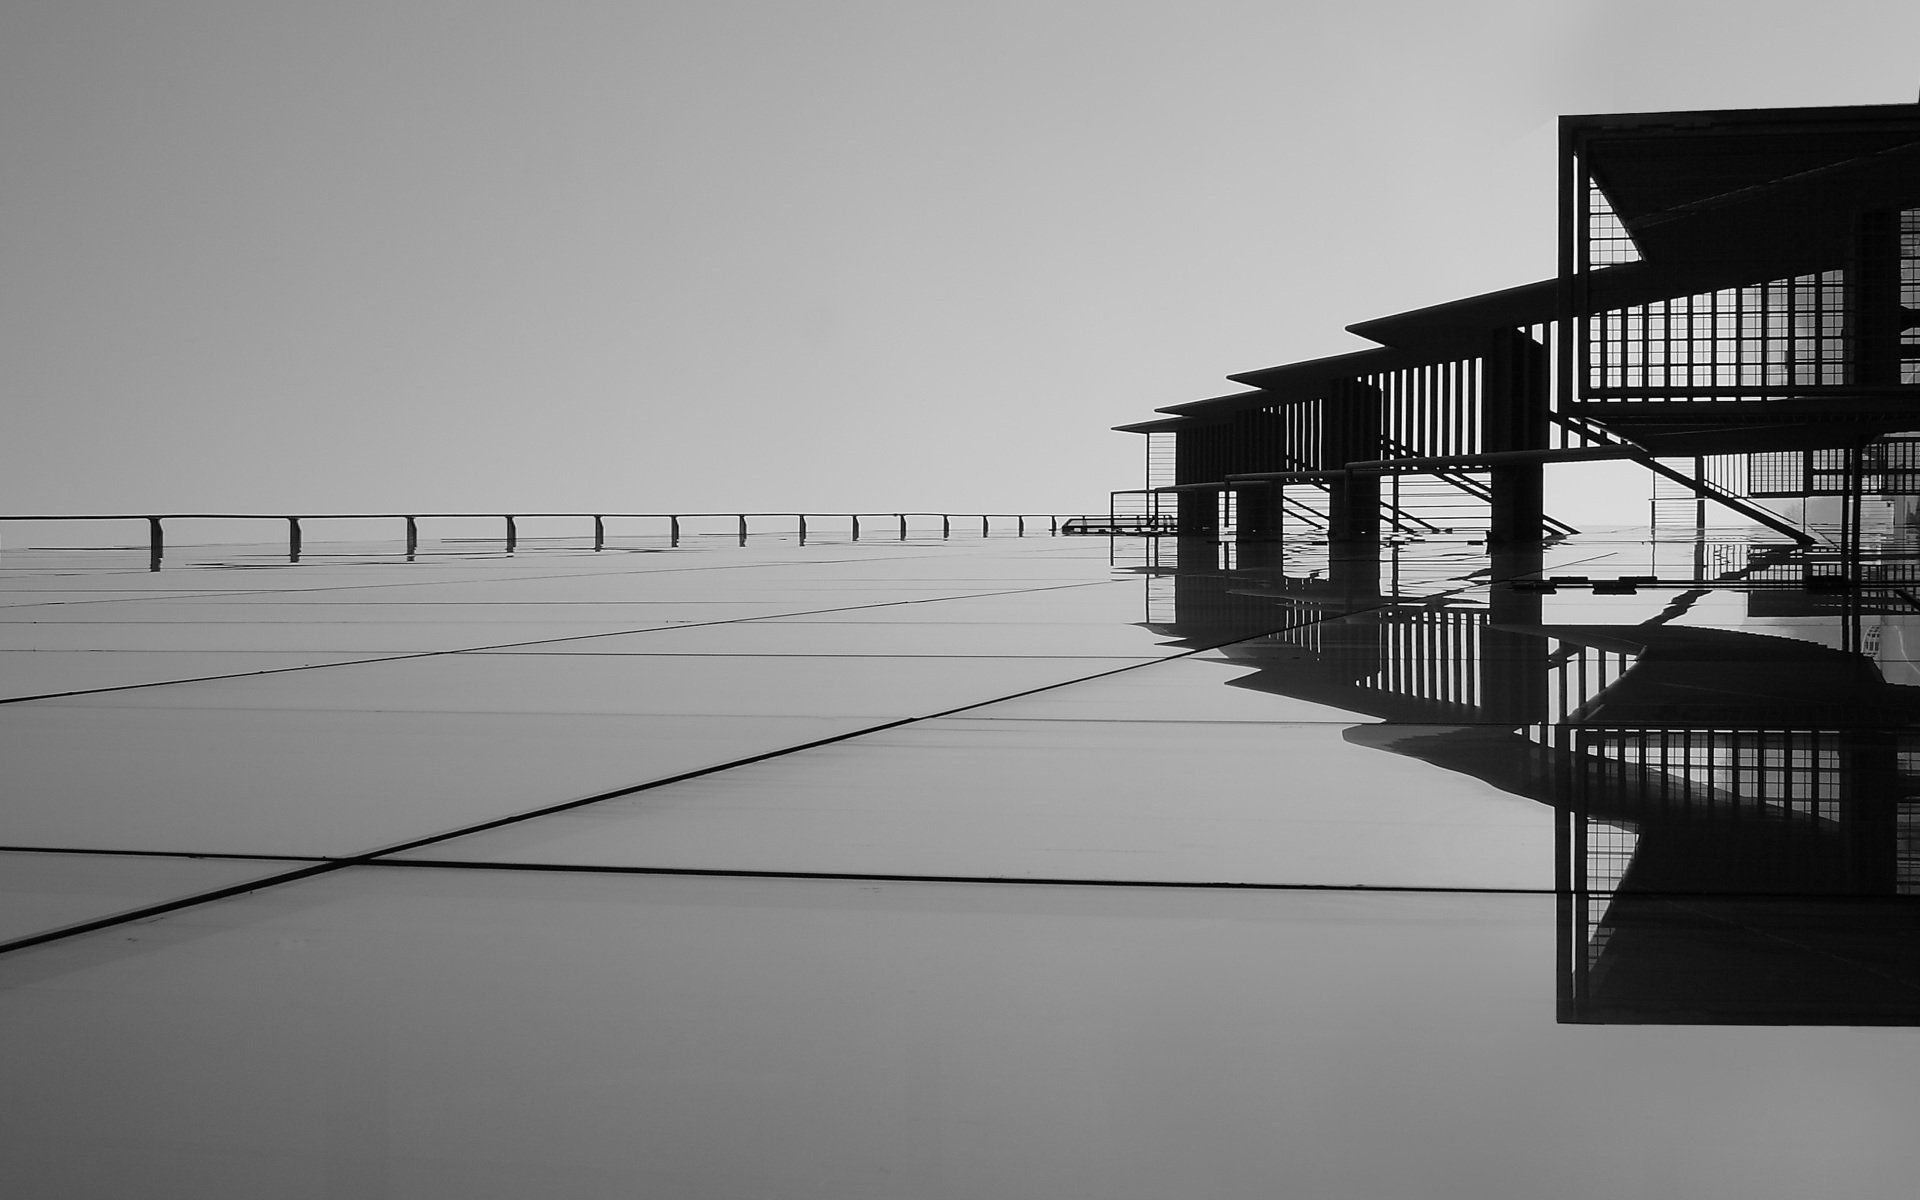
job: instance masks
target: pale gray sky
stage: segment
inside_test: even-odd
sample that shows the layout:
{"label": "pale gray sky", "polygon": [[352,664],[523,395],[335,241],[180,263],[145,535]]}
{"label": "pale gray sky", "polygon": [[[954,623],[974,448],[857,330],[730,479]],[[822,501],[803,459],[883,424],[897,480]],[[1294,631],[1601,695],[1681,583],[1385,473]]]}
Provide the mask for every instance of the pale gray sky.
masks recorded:
{"label": "pale gray sky", "polygon": [[1553,120],[1557,113],[1913,101],[1920,84],[1920,6],[1879,0],[1789,4],[1728,0],[1253,2],[587,0],[12,0],[0,9],[0,160],[4,165],[0,379],[11,419],[0,452],[0,511],[504,509],[1094,509],[1139,478],[1139,440],[1105,430],[1166,405],[1232,390],[1225,373],[1362,347],[1346,323],[1547,275],[1552,269]]}

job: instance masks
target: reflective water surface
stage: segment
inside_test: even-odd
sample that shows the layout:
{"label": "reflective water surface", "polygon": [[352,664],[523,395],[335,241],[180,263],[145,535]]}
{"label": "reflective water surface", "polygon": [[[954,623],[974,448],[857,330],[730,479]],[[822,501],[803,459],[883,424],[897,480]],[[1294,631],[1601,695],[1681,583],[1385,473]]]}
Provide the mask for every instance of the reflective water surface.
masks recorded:
{"label": "reflective water surface", "polygon": [[1728,535],[1674,545],[1619,532],[1496,558],[1458,538],[1331,555],[1328,548],[1029,539],[399,556],[344,546],[276,566],[265,552],[149,574],[111,559],[0,550],[0,729],[9,798],[0,815],[0,1031],[13,1083],[0,1103],[0,1181],[17,1195],[264,1196],[1902,1196],[1920,1163],[1907,1118],[1920,1100],[1920,835],[1920,633],[1903,544],[1842,564]]}

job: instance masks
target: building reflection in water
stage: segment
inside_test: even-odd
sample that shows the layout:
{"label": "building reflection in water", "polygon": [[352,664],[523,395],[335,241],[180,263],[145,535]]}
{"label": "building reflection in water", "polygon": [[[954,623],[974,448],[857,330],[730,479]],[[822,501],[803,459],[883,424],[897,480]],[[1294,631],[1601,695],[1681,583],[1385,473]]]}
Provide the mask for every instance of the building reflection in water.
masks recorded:
{"label": "building reflection in water", "polygon": [[[1920,467],[1920,105],[1566,116],[1560,121],[1557,272],[1545,280],[1349,325],[1374,348],[1230,374],[1242,391],[1163,406],[1153,419],[1119,427],[1145,437],[1143,487],[1114,493],[1103,530],[1145,550],[1157,625],[1258,669],[1237,685],[1310,699],[1385,721],[1351,729],[1349,739],[1480,778],[1557,810],[1561,1018],[1569,1022],[1920,1024],[1920,965],[1912,951],[1917,688],[1903,633],[1920,608],[1912,541]],[[1545,469],[1598,459],[1639,463],[1651,475],[1653,532],[1685,539],[1622,544],[1582,557],[1570,526],[1546,511]],[[1555,579],[1549,569],[1593,559],[1638,562],[1603,579]],[[1774,539],[1710,537],[1708,506]],[[1633,548],[1682,552],[1675,565]]]}
{"label": "building reflection in water", "polygon": [[1920,609],[1905,579],[1916,559],[1888,545],[1840,561],[1791,546],[1695,540],[1680,567],[1624,578],[1553,576],[1539,546],[1485,556],[1477,572],[1441,545],[1329,548],[1326,543],[1224,545],[1204,538],[1147,542],[1148,624],[1194,647],[1214,647],[1251,673],[1229,684],[1332,706],[1377,720],[1346,730],[1346,739],[1474,777],[1557,810],[1558,1016],[1567,1023],[1920,1025],[1920,687],[1908,681],[1901,636]]}

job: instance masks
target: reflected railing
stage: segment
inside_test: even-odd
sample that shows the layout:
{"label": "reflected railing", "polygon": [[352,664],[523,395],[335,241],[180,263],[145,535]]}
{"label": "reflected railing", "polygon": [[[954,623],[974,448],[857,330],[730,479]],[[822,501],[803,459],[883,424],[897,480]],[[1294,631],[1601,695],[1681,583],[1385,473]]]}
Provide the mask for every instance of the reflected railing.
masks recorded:
{"label": "reflected railing", "polygon": [[475,513],[469,512],[286,514],[181,512],[158,514],[0,514],[0,549],[9,525],[121,522],[144,526],[149,571],[161,570],[167,554],[167,522],[265,523],[283,528],[288,562],[300,562],[307,536],[318,523],[401,522],[398,539],[406,561],[415,561],[420,552],[422,525],[427,522],[498,522],[498,538],[462,538],[462,542],[497,542],[507,554],[517,553],[525,539],[522,522],[589,522],[588,528],[563,540],[599,551],[622,548],[618,539],[650,538],[673,549],[691,537],[727,537],[744,547],[752,536],[791,537],[803,545],[809,541],[932,538],[1057,536],[1076,531],[1068,526],[1091,518],[1058,514],[909,512],[869,513],[692,512],[670,513]]}

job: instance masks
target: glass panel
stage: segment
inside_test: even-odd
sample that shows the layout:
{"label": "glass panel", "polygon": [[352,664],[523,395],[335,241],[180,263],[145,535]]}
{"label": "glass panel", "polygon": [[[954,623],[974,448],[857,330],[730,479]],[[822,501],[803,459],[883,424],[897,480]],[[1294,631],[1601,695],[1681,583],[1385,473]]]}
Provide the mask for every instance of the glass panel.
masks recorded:
{"label": "glass panel", "polygon": [[809,622],[1006,623],[1071,623],[1085,621],[1132,622],[1142,620],[1142,608],[1136,580],[1122,580],[1098,584],[1052,587],[1005,594],[960,597],[934,604],[902,604],[897,606],[811,614],[803,618]]}
{"label": "glass panel", "polygon": [[860,729],[872,719],[679,717],[672,716],[438,713],[94,706],[65,702],[0,705],[0,760],[8,764],[8,799],[0,811],[0,845],[234,853],[349,854]]}
{"label": "glass panel", "polygon": [[1149,629],[1107,621],[1036,623],[955,620],[932,625],[922,620],[824,620],[781,618],[768,620],[661,629],[574,642],[556,642],[511,649],[505,653],[564,654],[734,654],[947,656],[1144,657],[1179,652],[1182,648]]}
{"label": "glass panel", "polygon": [[1338,724],[1313,724],[946,719],[884,732],[415,851],[412,857],[473,861],[920,875],[1422,887],[1552,888],[1553,809],[1391,750],[1395,739],[1424,731],[1374,725],[1352,734]]}
{"label": "glass panel", "polygon": [[281,875],[301,864],[294,863],[145,856],[0,851],[0,943],[206,892],[245,881]]}
{"label": "glass panel", "polygon": [[363,663],[323,670],[194,683],[46,702],[45,707],[468,713],[631,714],[898,718],[930,714],[1088,675],[1106,667],[1104,662],[1030,657],[848,657],[829,660],[799,656],[488,655],[438,655]]}
{"label": "glass panel", "polygon": [[111,651],[100,649],[59,651],[42,649],[33,651],[0,651],[0,700],[202,678],[246,674],[353,660],[358,655],[338,652],[161,652]]}
{"label": "glass panel", "polygon": [[1904,1116],[1920,1106],[1920,1054],[1906,1030],[1557,1024],[1554,900],[1541,896],[1328,894],[606,877],[359,868],[104,935],[0,959],[0,1038],[11,1082],[0,1096],[9,1184],[22,1195],[402,1195],[426,1198],[665,1196],[1094,1196],[1146,1200],[1185,1195],[1614,1197],[1643,1192],[1770,1199],[1822,1194],[1901,1195],[1920,1158]]}
{"label": "glass panel", "polygon": [[350,620],[294,621],[244,620],[227,618],[147,620],[124,614],[122,619],[42,623],[0,620],[0,650],[288,651],[381,654],[432,653],[626,632],[643,625],[714,619],[714,609],[701,604],[681,606],[659,606],[644,618],[628,613],[620,620],[569,620],[549,617],[514,621],[437,621],[427,605],[417,618],[403,623]]}
{"label": "glass panel", "polygon": [[[1267,660],[1265,646],[1242,658],[1239,645],[1165,662],[989,705],[966,714],[970,717],[1004,719],[1148,722],[1196,722],[1201,721],[1354,724],[1364,719],[1348,709],[1258,690],[1259,672],[1248,669]],[[1162,730],[1159,740],[1178,734],[1178,730]]]}

